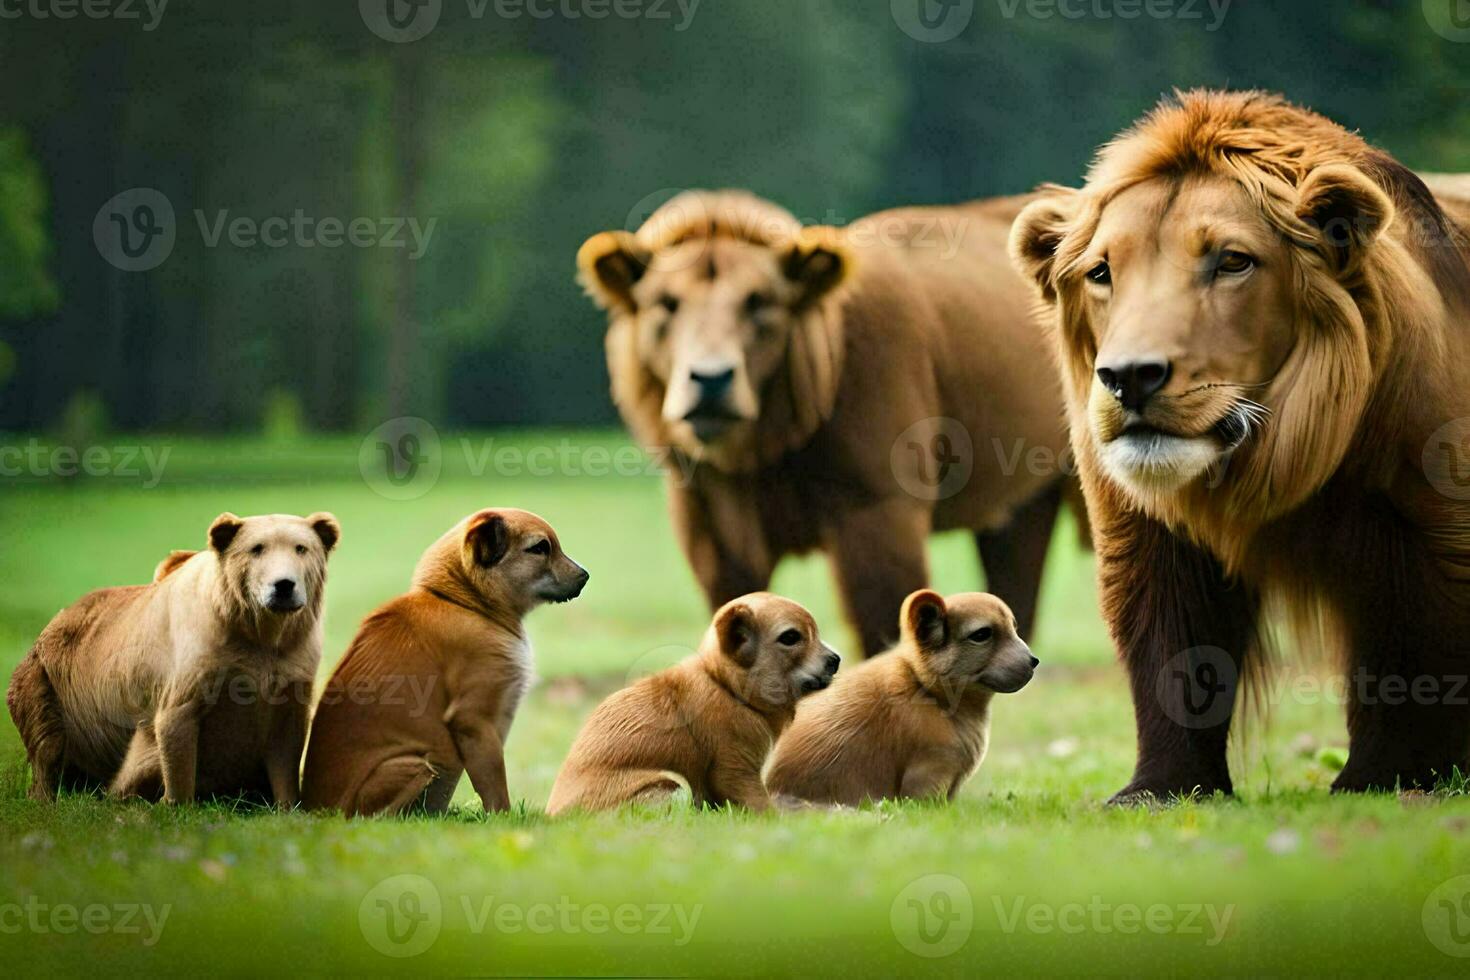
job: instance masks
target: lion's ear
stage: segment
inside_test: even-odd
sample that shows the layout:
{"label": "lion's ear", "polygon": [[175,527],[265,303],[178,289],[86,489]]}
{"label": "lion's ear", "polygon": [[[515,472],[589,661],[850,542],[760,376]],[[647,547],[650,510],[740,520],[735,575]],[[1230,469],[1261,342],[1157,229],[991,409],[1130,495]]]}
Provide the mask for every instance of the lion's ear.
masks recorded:
{"label": "lion's ear", "polygon": [[1017,217],[1012,227],[1009,242],[1009,251],[1014,266],[1020,274],[1036,283],[1045,301],[1051,304],[1056,298],[1053,276],[1057,251],[1075,216],[1077,191],[1058,188],[1047,196],[1032,202]]}
{"label": "lion's ear", "polygon": [[615,309],[628,313],[637,311],[631,291],[645,273],[651,260],[651,253],[639,243],[633,235],[624,230],[598,233],[584,243],[577,255],[579,278],[593,299],[604,309]]}
{"label": "lion's ear", "polygon": [[1350,276],[1360,267],[1364,255],[1393,219],[1394,205],[1388,195],[1359,169],[1346,165],[1324,165],[1313,170],[1298,188],[1297,216],[1316,230],[1321,239],[1323,252],[1337,276]]}
{"label": "lion's ear", "polygon": [[852,259],[838,229],[827,227],[812,227],[804,229],[779,252],[779,260],[783,274],[801,288],[797,306],[810,306],[841,285],[851,271]]}

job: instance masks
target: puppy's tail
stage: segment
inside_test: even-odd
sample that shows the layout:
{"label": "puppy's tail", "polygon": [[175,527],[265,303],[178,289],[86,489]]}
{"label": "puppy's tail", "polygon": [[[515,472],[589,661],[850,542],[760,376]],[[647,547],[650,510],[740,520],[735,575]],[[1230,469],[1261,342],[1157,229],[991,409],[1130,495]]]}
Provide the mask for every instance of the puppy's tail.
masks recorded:
{"label": "puppy's tail", "polygon": [[191,558],[198,553],[197,551],[183,550],[175,550],[156,566],[153,578],[154,583],[160,581],[173,572]]}

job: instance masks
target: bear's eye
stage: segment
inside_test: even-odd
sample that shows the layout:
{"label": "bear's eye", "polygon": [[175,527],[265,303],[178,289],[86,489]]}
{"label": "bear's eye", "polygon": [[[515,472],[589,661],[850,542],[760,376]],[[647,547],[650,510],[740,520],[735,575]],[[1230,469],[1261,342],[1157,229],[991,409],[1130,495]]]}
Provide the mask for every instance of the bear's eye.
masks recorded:
{"label": "bear's eye", "polygon": [[265,546],[262,544],[257,544],[250,549],[250,554],[254,556],[259,556],[263,554],[265,550]]}
{"label": "bear's eye", "polygon": [[979,643],[984,643],[989,641],[993,635],[993,629],[990,627],[982,627],[971,634],[969,638],[972,642]]}
{"label": "bear's eye", "polygon": [[801,642],[802,638],[802,634],[799,630],[792,628],[784,631],[778,638],[778,643],[785,646],[794,646]]}
{"label": "bear's eye", "polygon": [[1256,260],[1248,254],[1236,251],[1228,251],[1223,253],[1216,267],[1216,275],[1238,276],[1249,272],[1256,266]]}
{"label": "bear's eye", "polygon": [[308,549],[303,545],[298,544],[295,548],[296,553],[303,556],[307,554]]}
{"label": "bear's eye", "polygon": [[668,294],[662,294],[659,299],[658,302],[661,307],[670,314],[676,313],[679,310],[680,302],[678,298]]}
{"label": "bear's eye", "polygon": [[550,554],[551,548],[548,540],[543,540],[525,549],[527,553],[544,556]]}
{"label": "bear's eye", "polygon": [[1087,273],[1087,278],[1092,282],[1101,285],[1110,285],[1112,281],[1110,265],[1105,261],[1101,261]]}

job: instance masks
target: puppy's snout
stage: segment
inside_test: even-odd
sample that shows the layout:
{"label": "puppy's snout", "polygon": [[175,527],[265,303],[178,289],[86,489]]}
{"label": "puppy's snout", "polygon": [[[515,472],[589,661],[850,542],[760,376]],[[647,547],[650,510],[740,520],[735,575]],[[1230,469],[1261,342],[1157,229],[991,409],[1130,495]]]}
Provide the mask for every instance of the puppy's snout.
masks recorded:
{"label": "puppy's snout", "polygon": [[841,661],[841,657],[834,651],[829,650],[825,660],[825,666],[828,674],[835,674],[839,668]]}
{"label": "puppy's snout", "polygon": [[1039,666],[1040,661],[1034,655],[1030,657],[1030,666],[1034,669]]}
{"label": "puppy's snout", "polygon": [[582,566],[573,563],[575,570],[569,591],[571,598],[575,598],[580,595],[590,578],[590,573]]}

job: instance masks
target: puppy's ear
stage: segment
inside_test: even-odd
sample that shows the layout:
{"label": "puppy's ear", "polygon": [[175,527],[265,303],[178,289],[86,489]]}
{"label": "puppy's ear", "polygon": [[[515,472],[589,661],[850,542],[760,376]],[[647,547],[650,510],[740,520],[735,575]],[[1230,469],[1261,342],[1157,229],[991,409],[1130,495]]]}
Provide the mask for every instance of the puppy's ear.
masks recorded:
{"label": "puppy's ear", "polygon": [[330,554],[340,539],[340,526],[334,515],[326,512],[317,512],[306,518],[309,524],[322,542],[325,551]]}
{"label": "puppy's ear", "polygon": [[503,559],[509,548],[510,533],[505,520],[501,515],[490,510],[477,514],[468,524],[465,533],[465,546],[470,552],[476,564],[485,567],[493,567]]}
{"label": "puppy's ear", "polygon": [[1339,277],[1349,277],[1360,267],[1363,258],[1394,215],[1394,206],[1388,195],[1359,169],[1353,166],[1332,164],[1319,167],[1312,171],[1298,188],[1297,216],[1315,229],[1320,240],[1319,248],[1328,260],[1331,271]]}
{"label": "puppy's ear", "polygon": [[910,595],[905,601],[901,614],[902,629],[910,636],[919,649],[933,649],[942,645],[948,638],[947,609],[943,597],[931,590],[920,590]]}
{"label": "puppy's ear", "polygon": [[601,307],[631,314],[636,312],[636,305],[631,290],[643,277],[651,260],[651,253],[639,243],[633,235],[625,231],[609,231],[595,235],[583,244],[577,255],[579,279],[593,300]]}
{"label": "puppy's ear", "polygon": [[737,602],[728,605],[721,610],[714,623],[714,629],[722,653],[744,668],[749,668],[754,664],[758,650],[758,635],[754,613],[747,605]]}
{"label": "puppy's ear", "polygon": [[208,533],[209,544],[215,551],[223,553],[234,539],[243,526],[243,520],[232,513],[226,512],[219,515],[210,526]]}
{"label": "puppy's ear", "polygon": [[1057,250],[1066,234],[1076,211],[1078,191],[1062,188],[1048,188],[1050,194],[1033,202],[1020,212],[1012,227],[1009,242],[1009,252],[1014,266],[1021,275],[1036,284],[1046,303],[1054,303],[1056,296],[1053,275]]}
{"label": "puppy's ear", "polygon": [[810,306],[841,285],[848,275],[852,266],[851,256],[837,229],[817,226],[805,228],[779,252],[779,262],[784,275],[800,287],[798,307]]}

